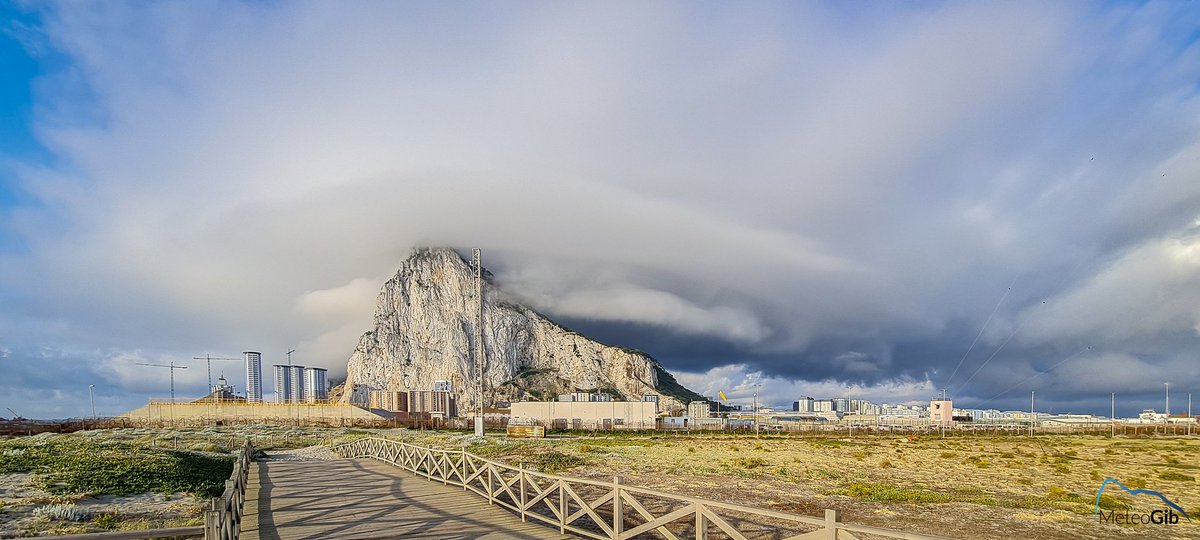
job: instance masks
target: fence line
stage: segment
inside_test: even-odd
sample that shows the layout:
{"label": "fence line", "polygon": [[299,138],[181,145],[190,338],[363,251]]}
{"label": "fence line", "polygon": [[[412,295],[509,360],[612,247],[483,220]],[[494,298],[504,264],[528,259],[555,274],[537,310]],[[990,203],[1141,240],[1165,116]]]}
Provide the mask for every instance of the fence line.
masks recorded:
{"label": "fence line", "polygon": [[[436,482],[461,487],[518,514],[522,521],[538,520],[558,528],[560,533],[602,540],[618,540],[648,535],[674,540],[685,538],[706,539],[713,532],[738,540],[753,538],[785,538],[789,540],[859,540],[854,533],[907,540],[937,540],[941,537],[842,523],[837,510],[826,510],[823,518],[799,515],[714,501],[621,484],[619,477],[607,482],[536,472],[490,460],[461,450],[444,450],[372,437],[365,437],[332,447],[342,457],[368,457],[386,462]],[[784,528],[806,529],[802,532],[783,533]]]}
{"label": "fence line", "polygon": [[230,479],[225,481],[225,489],[221,497],[211,500],[210,507],[205,513],[204,536],[206,540],[237,540],[240,535],[240,528],[244,511],[245,495],[247,487],[249,470],[254,451],[250,438],[246,440],[235,464]]}

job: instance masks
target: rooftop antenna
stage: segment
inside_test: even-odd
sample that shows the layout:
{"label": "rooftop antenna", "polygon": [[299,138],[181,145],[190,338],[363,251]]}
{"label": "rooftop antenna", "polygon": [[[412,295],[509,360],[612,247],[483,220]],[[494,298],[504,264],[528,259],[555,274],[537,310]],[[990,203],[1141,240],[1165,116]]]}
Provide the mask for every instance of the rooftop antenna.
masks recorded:
{"label": "rooftop antenna", "polygon": [[481,249],[475,247],[472,253],[473,265],[475,272],[477,306],[474,337],[475,347],[475,356],[479,377],[477,412],[475,423],[475,435],[483,437],[484,433],[483,410],[485,353],[483,347],[482,327],[483,321],[483,286],[481,256]]}
{"label": "rooftop antenna", "polygon": [[176,366],[173,361],[168,364],[137,363],[135,364],[137,365],[166,368],[170,369],[170,378],[171,402],[175,403],[175,396],[174,373],[176,369],[187,369],[187,366]]}
{"label": "rooftop antenna", "polygon": [[191,358],[198,360],[202,359],[206,360],[209,392],[211,392],[212,388],[211,367],[211,361],[215,360],[220,361],[242,361],[244,358],[215,357],[208,354],[204,356],[195,356]]}

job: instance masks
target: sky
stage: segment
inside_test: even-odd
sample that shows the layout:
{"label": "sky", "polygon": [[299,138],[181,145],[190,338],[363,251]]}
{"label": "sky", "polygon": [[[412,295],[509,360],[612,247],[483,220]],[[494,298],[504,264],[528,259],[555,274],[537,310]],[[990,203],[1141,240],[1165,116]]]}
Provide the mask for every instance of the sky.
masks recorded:
{"label": "sky", "polygon": [[[416,246],[480,247],[497,283],[555,319],[603,341],[647,351],[694,391],[785,407],[801,395],[919,403],[945,390],[959,406],[1023,410],[1034,391],[1042,411],[1106,413],[1114,391],[1120,416],[1162,406],[1168,381],[1174,413],[1200,385],[1200,13],[1195,2],[600,2],[0,2],[0,368],[0,405],[30,418],[90,416],[89,384],[100,415],[117,414],[169,393],[169,370],[136,363],[177,363],[176,392],[181,398],[205,393],[206,366],[191,357],[262,350],[265,365],[292,359],[340,375],[358,337],[370,327],[378,289]],[[215,361],[212,369],[242,386],[241,364]]]}

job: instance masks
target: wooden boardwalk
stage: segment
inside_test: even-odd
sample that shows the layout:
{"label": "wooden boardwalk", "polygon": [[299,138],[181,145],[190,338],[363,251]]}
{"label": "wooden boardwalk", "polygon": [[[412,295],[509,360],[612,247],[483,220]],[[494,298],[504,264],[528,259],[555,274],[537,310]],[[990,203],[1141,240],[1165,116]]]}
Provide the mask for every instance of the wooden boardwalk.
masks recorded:
{"label": "wooden boardwalk", "polygon": [[336,538],[359,539],[394,538],[485,539],[563,539],[558,531],[533,523],[523,523],[518,516],[458,487],[448,487],[413,475],[390,465],[371,459],[344,459],[333,461],[260,461],[252,465],[246,494],[245,515],[241,530],[243,538],[254,540]]}

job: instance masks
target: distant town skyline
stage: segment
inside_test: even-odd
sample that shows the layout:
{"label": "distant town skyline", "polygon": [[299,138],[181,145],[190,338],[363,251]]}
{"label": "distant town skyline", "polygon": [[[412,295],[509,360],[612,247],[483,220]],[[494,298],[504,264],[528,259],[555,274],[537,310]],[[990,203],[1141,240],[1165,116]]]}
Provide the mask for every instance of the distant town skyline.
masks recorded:
{"label": "distant town skyline", "polygon": [[[1049,3],[1045,2],[697,4],[114,2],[80,5],[68,2],[0,3],[0,354],[2,406],[37,418],[89,416],[92,389],[99,414],[121,413],[169,392],[168,371],[138,363],[188,365],[174,373],[177,395],[199,397],[208,391],[202,354],[226,357],[257,349],[265,367],[292,359],[340,378],[359,336],[370,327],[379,288],[416,246],[479,247],[497,285],[572,329],[607,343],[645,350],[697,393],[785,405],[800,395],[835,395],[848,385],[866,400],[922,401],[948,390],[957,405],[1020,410],[1033,390],[1054,410],[1106,413],[1112,391],[1126,411],[1161,405],[1164,380],[1181,396],[1200,389],[1200,26],[1200,12],[1190,3]],[[230,364],[224,374],[245,391]]]}

